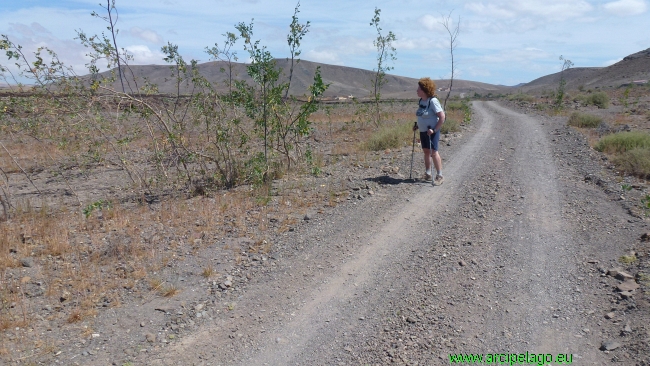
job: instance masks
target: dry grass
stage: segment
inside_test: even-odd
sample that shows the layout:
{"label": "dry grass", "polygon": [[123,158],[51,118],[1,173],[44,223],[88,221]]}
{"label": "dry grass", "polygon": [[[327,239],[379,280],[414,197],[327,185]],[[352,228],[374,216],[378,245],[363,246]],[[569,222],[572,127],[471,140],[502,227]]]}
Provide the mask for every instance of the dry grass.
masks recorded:
{"label": "dry grass", "polygon": [[159,292],[161,296],[166,297],[172,297],[178,294],[180,290],[175,285],[171,284],[162,288],[161,288]]}
{"label": "dry grass", "polygon": [[[3,141],[4,148],[0,147],[0,167],[4,167],[5,173],[22,173],[22,170],[31,173],[57,162],[64,158],[65,154],[52,142],[40,142],[25,136],[22,139],[19,135],[9,134],[10,138]],[[4,133],[1,128],[0,133]]]}
{"label": "dry grass", "polygon": [[405,124],[394,124],[392,125],[385,125],[378,129],[373,133],[363,145],[367,150],[376,151],[384,150],[390,148],[394,149],[403,146],[405,142],[410,140],[412,128]]}
{"label": "dry grass", "polygon": [[68,323],[74,323],[79,322],[83,320],[83,317],[81,309],[77,308],[74,308],[68,317],[67,320]]}
{"label": "dry grass", "polygon": [[152,291],[157,291],[161,288],[164,283],[164,282],[162,279],[155,277],[151,278],[148,281],[149,286]]}
{"label": "dry grass", "polygon": [[[121,306],[121,301],[177,296],[182,290],[165,275],[181,260],[176,252],[193,255],[209,247],[224,251],[237,264],[248,260],[241,252],[268,254],[273,250],[272,234],[289,231],[297,225],[300,216],[323,205],[336,206],[347,194],[346,181],[331,182],[319,192],[294,177],[295,172],[289,172],[282,179],[282,188],[272,189],[270,185],[244,186],[222,191],[207,191],[206,195],[188,199],[184,196],[170,196],[153,205],[115,201],[108,207],[97,207],[85,218],[79,207],[44,205],[36,210],[29,201],[13,203],[17,206],[8,222],[0,222],[0,332],[34,323],[41,308],[31,306],[32,300],[26,297],[26,286],[42,283],[44,299],[62,308],[46,317],[50,323],[64,327],[90,323],[101,309]],[[375,127],[352,121],[359,117],[349,105],[332,108],[329,116],[321,113],[314,118],[315,134],[324,145],[332,146],[331,151],[314,150],[313,166],[324,168],[340,159],[355,165],[368,166],[377,155],[361,150],[361,144]],[[10,142],[3,137],[6,146],[24,167],[56,171],[61,161],[79,159],[80,147],[72,141],[63,146],[47,143],[36,146],[26,138],[22,141]],[[413,105],[396,106],[394,112],[385,114],[386,124],[410,127],[415,119]],[[38,271],[22,284],[4,276],[7,272],[18,273],[22,258],[30,258]],[[201,275],[205,278],[219,276],[212,264],[198,260]],[[135,139],[128,144],[131,151],[148,148],[152,142],[145,139]],[[246,244],[227,246],[212,238],[244,238]],[[6,172],[13,162],[4,154],[0,154],[0,165]],[[124,134],[129,123],[116,124],[116,135]],[[303,166],[299,171],[308,172]]]}
{"label": "dry grass", "polygon": [[217,273],[213,267],[212,266],[208,266],[203,269],[201,275],[205,278],[209,278],[215,276]]}
{"label": "dry grass", "polygon": [[582,128],[595,128],[599,126],[603,123],[603,118],[589,114],[577,112],[573,112],[569,118],[567,123],[571,126]]}
{"label": "dry grass", "polygon": [[635,119],[631,116],[626,114],[617,114],[613,120],[613,124],[617,126],[634,124]]}

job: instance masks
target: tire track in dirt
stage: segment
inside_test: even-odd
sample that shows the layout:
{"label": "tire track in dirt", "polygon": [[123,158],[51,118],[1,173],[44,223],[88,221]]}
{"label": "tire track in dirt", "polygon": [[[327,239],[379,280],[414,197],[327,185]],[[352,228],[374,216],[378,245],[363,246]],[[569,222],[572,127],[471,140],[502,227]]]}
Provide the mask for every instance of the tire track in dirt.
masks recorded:
{"label": "tire track in dirt", "polygon": [[[414,195],[418,198],[410,201],[395,213],[391,213],[383,218],[385,225],[368,237],[370,244],[363,247],[355,258],[347,262],[335,276],[328,281],[328,285],[315,291],[310,295],[311,300],[302,308],[300,314],[288,324],[272,334],[261,353],[245,361],[243,365],[262,364],[276,365],[295,364],[308,364],[323,358],[322,354],[316,355],[304,351],[318,333],[319,343],[327,345],[334,341],[337,332],[332,329],[340,328],[341,324],[328,320],[337,318],[342,310],[340,306],[355,295],[358,287],[369,289],[378,288],[378,282],[387,280],[378,276],[389,261],[399,260],[421,244],[415,241],[409,233],[421,231],[418,221],[411,219],[421,217],[434,218],[432,202],[441,207],[452,205],[453,193],[457,188],[459,182],[463,182],[469,173],[466,167],[476,164],[485,140],[482,136],[488,135],[493,124],[485,122],[479,132],[445,167],[445,174],[449,183],[433,188],[426,184]],[[349,328],[356,328],[355,321],[365,321],[367,315],[363,308],[358,311],[346,309]],[[273,340],[286,335],[290,335],[287,345],[276,347]],[[307,358],[296,360],[296,355]],[[320,328],[317,324],[324,324]]]}
{"label": "tire track in dirt", "polygon": [[[242,365],[291,365],[322,364],[322,360],[334,357],[332,353],[341,352],[340,347],[332,347],[345,329],[354,329],[359,322],[372,321],[372,315],[366,314],[366,308],[349,305],[359,300],[371,303],[386,301],[386,293],[372,290],[382,287],[380,283],[393,282],[388,276],[400,275],[386,270],[387,266],[406,257],[413,251],[429,245],[430,236],[421,234],[429,231],[422,229],[423,221],[430,225],[431,219],[435,221],[441,206],[453,211],[454,192],[472,173],[467,167],[478,163],[486,141],[484,137],[490,133],[493,124],[489,122],[482,124],[477,134],[464,145],[445,165],[446,184],[435,188],[428,184],[411,187],[411,199],[398,198],[399,205],[391,204],[378,212],[363,212],[364,218],[353,214],[347,218],[347,227],[326,238],[309,252],[300,254],[306,261],[295,261],[290,264],[290,271],[249,288],[238,303],[243,312],[265,308],[265,314],[296,305],[284,300],[292,298],[303,302],[285,318],[278,321],[268,321],[260,326],[267,328],[264,332],[255,336],[255,349],[241,350],[246,353],[237,358]],[[198,354],[197,350],[205,349],[226,340],[222,333],[227,327],[242,329],[243,325],[233,325],[238,322],[236,315],[234,321],[225,321],[206,328],[193,335],[186,337],[160,360],[160,364],[172,364],[178,359],[188,360]],[[324,270],[309,280],[296,278],[292,275],[305,272],[307,266],[313,266],[324,260],[330,263],[341,262],[338,245],[351,237],[356,237],[359,244],[340,266],[334,266],[333,270]],[[213,354],[209,359],[217,364],[224,362],[231,364],[233,360],[216,360],[222,356]],[[269,291],[275,292],[271,299],[267,295]],[[254,299],[266,299],[263,303]],[[433,201],[438,209],[434,210]]]}
{"label": "tire track in dirt", "polygon": [[[171,365],[183,360],[187,364],[289,365],[319,365],[394,362],[399,352],[404,352],[400,362],[415,360],[427,365],[449,364],[445,355],[451,352],[572,354],[585,365],[600,361],[595,339],[581,331],[586,325],[580,315],[589,299],[576,287],[583,270],[578,268],[581,238],[574,236],[562,216],[561,184],[548,135],[537,118],[514,112],[493,102],[474,102],[477,132],[445,161],[446,184],[433,188],[429,185],[409,186],[403,191],[410,197],[384,197],[351,210],[348,217],[321,223],[323,237],[304,237],[310,244],[293,257],[283,259],[274,275],[249,286],[238,301],[238,310],[229,318],[223,318],[167,349],[165,357],[158,364]],[[484,216],[460,216],[472,203],[472,194],[491,196],[494,200]],[[229,339],[234,332],[245,332],[251,341],[247,346],[237,345],[229,352],[208,352],[237,342]],[[478,257],[478,263],[459,271],[458,258]],[[475,244],[465,248],[461,242],[469,238]]]}
{"label": "tire track in dirt", "polygon": [[[502,120],[501,127],[504,132],[502,139],[507,145],[504,150],[510,150],[510,156],[504,158],[511,161],[508,189],[516,206],[511,208],[516,214],[506,222],[502,222],[504,239],[495,250],[498,256],[503,259],[504,270],[494,280],[508,282],[507,287],[493,294],[494,300],[501,304],[502,312],[490,314],[486,319],[486,328],[496,330],[486,342],[516,353],[532,352],[558,354],[575,354],[584,362],[597,360],[596,349],[589,346],[584,338],[577,336],[585,326],[574,310],[582,301],[580,291],[572,284],[579,275],[577,255],[580,250],[569,229],[564,224],[558,172],[547,136],[537,120],[529,116],[514,112],[495,103],[475,104],[475,109],[482,118],[497,118]],[[506,212],[508,204],[502,205],[498,211]],[[504,337],[504,328],[512,338]],[[517,336],[511,336],[516,330]]]}
{"label": "tire track in dirt", "polygon": [[[372,325],[360,324],[345,341],[351,345],[349,354],[341,357],[341,364],[411,364],[440,365],[449,364],[449,354],[527,353],[565,355],[582,364],[600,364],[604,355],[598,349],[602,340],[594,330],[599,317],[591,311],[604,305],[589,289],[592,266],[585,266],[585,258],[594,258],[593,253],[604,248],[592,248],[593,243],[574,231],[574,219],[562,215],[568,189],[582,189],[569,171],[560,176],[556,160],[543,158],[554,156],[548,128],[544,127],[545,120],[510,111],[493,102],[474,104],[474,123],[482,127],[477,132],[486,143],[481,145],[481,161],[475,164],[466,164],[462,167],[471,172],[458,189],[447,193],[453,194],[453,205],[438,208],[446,213],[433,215],[437,234],[413,254],[395,260],[391,269],[407,280],[393,279],[384,286],[403,288],[383,301],[376,301],[368,312],[377,314],[378,321]],[[570,197],[579,199],[583,193],[574,191]],[[486,130],[485,125],[496,126]]]}

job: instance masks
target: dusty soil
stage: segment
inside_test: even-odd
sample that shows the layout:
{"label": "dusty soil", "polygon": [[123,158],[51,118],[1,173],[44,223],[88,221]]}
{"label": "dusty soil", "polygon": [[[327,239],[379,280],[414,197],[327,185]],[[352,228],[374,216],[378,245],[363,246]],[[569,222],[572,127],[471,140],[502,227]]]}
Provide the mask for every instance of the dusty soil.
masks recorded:
{"label": "dusty soil", "polygon": [[[156,365],[449,365],[451,353],[539,353],[564,354],[578,364],[650,365],[649,244],[644,238],[649,224],[639,203],[648,191],[645,183],[630,178],[620,179],[600,155],[591,149],[582,134],[566,126],[566,117],[547,117],[520,106],[475,101],[473,122],[460,133],[449,137],[440,149],[444,162],[445,183],[441,186],[410,179],[411,145],[397,151],[383,152],[365,162],[345,160],[324,167],[324,174],[299,185],[296,194],[323,186],[340,185],[341,201],[336,207],[317,206],[294,212],[294,223],[289,230],[274,230],[268,239],[273,244],[269,252],[255,250],[248,241],[227,236],[200,238],[208,244],[194,251],[178,249],[178,259],[160,271],[180,285],[174,297],[163,297],[144,291],[98,312],[94,318],[70,325],[51,316],[55,310],[43,299],[41,320],[24,329],[7,329],[3,336],[16,349],[37,335],[52,341],[48,350],[12,352],[2,357],[7,364]],[[6,277],[36,277],[37,264],[10,270]],[[142,234],[152,240],[167,240],[163,224],[155,231]],[[220,277],[206,278],[200,274],[206,263],[212,263]],[[414,176],[422,175],[420,151],[416,151]],[[636,260],[623,264],[618,258],[633,254]],[[201,207],[203,197],[190,202],[189,207]]]}

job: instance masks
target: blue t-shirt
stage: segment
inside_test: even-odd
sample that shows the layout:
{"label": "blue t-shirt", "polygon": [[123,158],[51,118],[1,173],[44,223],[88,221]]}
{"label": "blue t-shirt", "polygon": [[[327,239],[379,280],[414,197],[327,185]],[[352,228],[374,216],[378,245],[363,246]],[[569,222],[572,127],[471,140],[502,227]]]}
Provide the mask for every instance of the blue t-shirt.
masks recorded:
{"label": "blue t-shirt", "polygon": [[435,96],[426,100],[420,99],[419,103],[419,107],[416,113],[417,117],[418,128],[420,132],[426,132],[429,127],[433,129],[437,125],[439,117],[438,117],[437,113],[443,111],[442,107],[439,101]]}

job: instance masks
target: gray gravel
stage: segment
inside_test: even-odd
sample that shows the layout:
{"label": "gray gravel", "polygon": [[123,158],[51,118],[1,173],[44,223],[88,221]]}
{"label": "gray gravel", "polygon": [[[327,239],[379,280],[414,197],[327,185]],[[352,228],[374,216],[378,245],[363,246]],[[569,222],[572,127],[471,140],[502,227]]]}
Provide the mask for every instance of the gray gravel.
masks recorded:
{"label": "gray gravel", "polygon": [[[181,292],[172,298],[150,295],[125,297],[121,306],[106,304],[86,329],[82,323],[59,327],[45,318],[68,304],[71,293],[62,291],[59,304],[45,304],[34,334],[42,334],[47,343],[56,338],[55,350],[17,359],[13,363],[99,365],[448,365],[450,354],[547,353],[569,357],[577,364],[650,365],[650,299],[647,294],[650,248],[647,220],[639,202],[649,192],[645,182],[617,176],[611,164],[588,146],[582,134],[566,126],[566,117],[542,116],[529,106],[490,102],[473,102],[473,121],[460,132],[444,137],[441,149],[446,183],[435,188],[428,182],[408,180],[412,147],[357,156],[327,154],[322,176],[278,181],[274,191],[308,197],[317,189],[330,190],[336,208],[317,201],[289,218],[269,216],[268,251],[249,250],[253,243],[242,234],[193,239],[198,253],[176,250],[179,260],[160,270],[161,278],[180,285]],[[173,233],[155,225],[142,231],[143,240],[157,242],[162,249]],[[43,299],[44,288],[39,280],[25,283],[25,293],[28,298]],[[40,268],[37,262],[26,256],[13,276]],[[413,176],[422,175],[421,151],[416,151]],[[21,344],[20,331],[7,332],[8,343]],[[200,272],[209,263],[219,275],[206,278]],[[108,239],[119,241],[119,233],[107,233]],[[189,206],[201,204],[203,197],[188,201]],[[623,255],[633,259],[624,264],[617,259]],[[114,270],[130,271],[128,264]]]}
{"label": "gray gravel", "polygon": [[[631,198],[621,200],[622,189],[611,173],[603,168],[601,157],[589,148],[581,135],[565,126],[565,118],[540,116],[529,110],[506,108],[494,102],[475,102],[472,126],[440,149],[444,160],[445,183],[438,188],[426,183],[408,183],[403,175],[378,171],[334,172],[330,174],[351,174],[350,182],[379,183],[371,195],[361,195],[359,185],[351,190],[351,201],[323,214],[309,216],[301,225],[277,238],[272,255],[273,265],[260,276],[254,276],[237,296],[228,298],[237,304],[159,354],[149,355],[148,363],[158,365],[192,364],[201,365],[314,365],[385,364],[428,365],[449,364],[449,353],[540,353],[563,354],[582,364],[602,364],[616,361],[626,365],[647,365],[650,361],[648,349],[648,299],[643,286],[628,298],[620,297],[615,288],[621,281],[605,273],[620,264],[615,259],[631,248],[648,227]],[[402,150],[398,164],[401,173],[408,172],[411,148]],[[624,193],[636,200],[644,193],[640,190]],[[614,311],[613,320],[604,316]]]}

